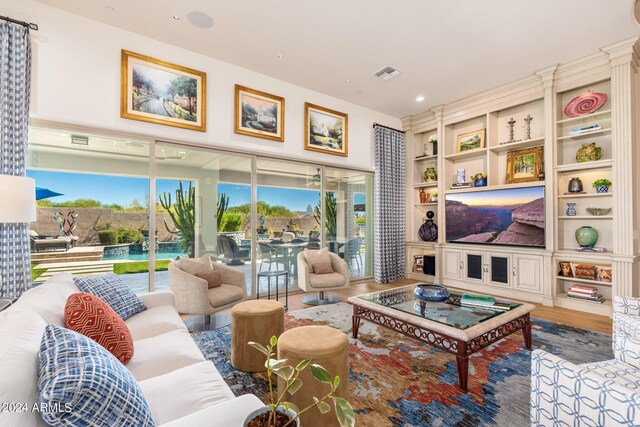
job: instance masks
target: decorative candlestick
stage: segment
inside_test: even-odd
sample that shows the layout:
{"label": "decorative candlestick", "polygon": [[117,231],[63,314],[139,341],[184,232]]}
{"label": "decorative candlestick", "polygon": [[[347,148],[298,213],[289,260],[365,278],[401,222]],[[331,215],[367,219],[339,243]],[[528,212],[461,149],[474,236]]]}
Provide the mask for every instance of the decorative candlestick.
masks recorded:
{"label": "decorative candlestick", "polygon": [[515,142],[514,135],[514,124],[517,122],[512,118],[507,122],[509,126],[509,133],[510,135],[509,140],[508,143]]}
{"label": "decorative candlestick", "polygon": [[528,114],[526,118],[524,120],[526,123],[527,124],[526,129],[526,133],[525,140],[527,140],[531,139],[531,137],[530,132],[531,134],[530,122],[534,119]]}

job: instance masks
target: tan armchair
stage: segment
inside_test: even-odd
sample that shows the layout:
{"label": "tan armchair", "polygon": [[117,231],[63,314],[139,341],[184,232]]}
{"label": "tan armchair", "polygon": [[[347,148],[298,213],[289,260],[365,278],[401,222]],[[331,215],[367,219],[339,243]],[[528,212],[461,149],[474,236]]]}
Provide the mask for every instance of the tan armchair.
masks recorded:
{"label": "tan armchair", "polygon": [[[221,273],[221,286],[208,289],[208,284],[206,280],[181,270],[181,263],[185,260],[175,260],[168,265],[170,288],[175,295],[176,307],[179,313],[205,315],[205,328],[208,329],[210,325],[210,316],[215,313],[231,307],[247,299],[245,273],[219,263],[211,263],[213,270]],[[205,262],[207,255],[200,259]]]}
{"label": "tan armchair", "polygon": [[333,304],[342,301],[338,296],[326,296],[324,292],[331,290],[343,289],[349,287],[350,283],[349,272],[349,268],[346,262],[335,253],[329,253],[331,260],[332,267],[334,272],[326,274],[314,274],[305,256],[305,252],[301,252],[297,255],[298,279],[298,287],[306,292],[317,292],[317,295],[309,295],[301,298],[301,301],[306,304],[313,305]]}

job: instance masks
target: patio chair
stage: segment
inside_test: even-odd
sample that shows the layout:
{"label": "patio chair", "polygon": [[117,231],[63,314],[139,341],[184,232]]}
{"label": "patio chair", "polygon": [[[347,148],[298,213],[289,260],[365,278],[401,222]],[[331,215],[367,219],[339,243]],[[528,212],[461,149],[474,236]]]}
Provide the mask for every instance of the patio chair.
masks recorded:
{"label": "patio chair", "polygon": [[218,252],[222,252],[226,265],[241,265],[245,264],[244,259],[250,257],[250,250],[246,249],[240,249],[238,245],[234,239],[226,235],[218,235],[217,239],[218,245]]}
{"label": "patio chair", "polygon": [[344,249],[344,260],[351,266],[354,260],[359,273],[361,269],[360,250],[362,242],[362,238],[356,237],[346,242]]}
{"label": "patio chair", "polygon": [[291,240],[295,239],[296,236],[295,233],[286,231],[288,232],[283,232],[282,237],[282,241],[286,243],[291,241]]}
{"label": "patio chair", "polygon": [[258,249],[261,262],[259,269],[259,273],[263,270],[263,266],[267,263],[269,264],[268,269],[271,270],[272,263],[276,263],[276,270],[279,263],[284,265],[284,257],[278,255],[276,251],[267,244],[262,242],[258,242]]}
{"label": "patio chair", "polygon": [[67,251],[71,248],[74,242],[71,237],[51,236],[40,235],[34,230],[30,230],[30,244],[31,252],[37,252],[51,250],[57,250],[61,249]]}

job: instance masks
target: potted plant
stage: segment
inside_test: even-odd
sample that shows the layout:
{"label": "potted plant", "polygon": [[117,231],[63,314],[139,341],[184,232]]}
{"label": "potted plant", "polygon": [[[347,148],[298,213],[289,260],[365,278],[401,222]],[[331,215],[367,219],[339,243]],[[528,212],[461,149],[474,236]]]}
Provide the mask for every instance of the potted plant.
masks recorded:
{"label": "potted plant", "polygon": [[487,174],[484,172],[480,173],[477,173],[471,177],[474,181],[474,186],[477,187],[482,187],[487,185]]}
{"label": "potted plant", "polygon": [[438,193],[436,192],[435,191],[432,195],[432,199],[431,197],[432,202],[437,202],[438,200]]}
{"label": "potted plant", "polygon": [[595,188],[597,193],[606,193],[609,191],[609,187],[613,184],[612,183],[611,181],[605,178],[600,178],[602,179],[598,179],[591,184]]}
{"label": "potted plant", "polygon": [[[270,403],[248,415],[243,423],[243,427],[278,427],[299,426],[299,416],[303,413],[316,407],[323,414],[329,412],[331,408],[327,400],[332,400],[337,419],[341,427],[353,427],[355,423],[355,413],[349,402],[342,398],[334,395],[340,383],[340,376],[333,377],[320,365],[310,363],[310,360],[303,360],[294,367],[286,365],[286,359],[279,360],[274,358],[274,350],[277,345],[277,336],[272,336],[269,344],[265,347],[258,343],[252,342],[247,343],[266,356],[267,375],[269,387],[269,397]],[[297,408],[294,404],[283,400],[286,394],[293,395],[303,386],[303,382],[299,378],[300,373],[309,367],[315,380],[328,384],[329,390],[322,398],[313,397],[314,403],[302,409]],[[273,373],[285,381],[285,390],[278,396],[274,390]]]}

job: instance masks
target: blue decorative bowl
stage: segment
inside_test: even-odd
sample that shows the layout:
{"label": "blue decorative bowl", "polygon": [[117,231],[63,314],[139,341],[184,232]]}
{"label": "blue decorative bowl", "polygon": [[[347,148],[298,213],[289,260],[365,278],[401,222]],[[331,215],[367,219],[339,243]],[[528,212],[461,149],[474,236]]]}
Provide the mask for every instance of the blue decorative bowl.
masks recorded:
{"label": "blue decorative bowl", "polygon": [[415,296],[419,299],[424,301],[435,302],[441,302],[445,301],[449,298],[450,294],[447,288],[441,285],[433,284],[418,284],[414,291]]}

